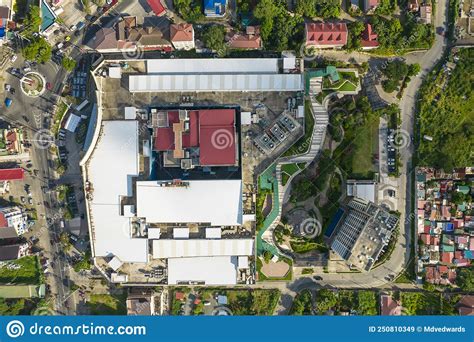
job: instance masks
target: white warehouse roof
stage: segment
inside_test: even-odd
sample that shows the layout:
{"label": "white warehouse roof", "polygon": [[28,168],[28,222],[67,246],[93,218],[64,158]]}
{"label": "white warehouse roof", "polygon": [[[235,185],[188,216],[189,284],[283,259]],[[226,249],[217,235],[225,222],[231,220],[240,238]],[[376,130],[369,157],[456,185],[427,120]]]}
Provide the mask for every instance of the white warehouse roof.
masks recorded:
{"label": "white warehouse roof", "polygon": [[220,73],[233,74],[242,73],[246,74],[255,73],[278,73],[279,69],[278,65],[279,59],[275,58],[261,58],[257,59],[245,58],[217,58],[212,58],[208,59],[157,59],[147,60],[147,72],[150,74],[205,74]]}
{"label": "white warehouse roof", "polygon": [[254,239],[218,239],[214,240],[210,239],[183,239],[179,240],[165,239],[160,239],[158,240],[153,240],[153,258],[157,259],[170,258],[215,256],[248,256],[253,254],[254,246]]}
{"label": "white warehouse roof", "polygon": [[237,272],[236,257],[223,256],[221,257],[207,257],[185,258],[176,258],[168,259],[168,284],[173,285],[183,282],[194,281],[203,282],[207,285],[235,285],[237,282]]}
{"label": "white warehouse roof", "polygon": [[165,182],[149,181],[141,181],[136,183],[137,209],[137,217],[146,218],[147,223],[209,223],[214,226],[230,226],[242,224],[242,180],[192,180],[185,183],[189,183],[187,187],[167,186],[161,186]]}
{"label": "white warehouse roof", "polygon": [[303,86],[302,75],[298,74],[203,74],[173,75],[168,74],[164,75],[129,75],[129,92],[180,92],[185,91],[208,92],[218,91],[221,92],[229,91],[233,92],[246,91],[298,91],[303,90]]}
{"label": "white warehouse roof", "polygon": [[120,215],[120,196],[132,196],[131,176],[137,175],[139,171],[138,158],[138,121],[126,120],[128,121],[103,121],[101,136],[96,145],[93,153],[87,164],[87,177],[93,188],[93,197],[89,204],[93,233],[94,256],[116,256],[123,262],[147,262],[148,246],[147,239],[131,238],[130,218]]}

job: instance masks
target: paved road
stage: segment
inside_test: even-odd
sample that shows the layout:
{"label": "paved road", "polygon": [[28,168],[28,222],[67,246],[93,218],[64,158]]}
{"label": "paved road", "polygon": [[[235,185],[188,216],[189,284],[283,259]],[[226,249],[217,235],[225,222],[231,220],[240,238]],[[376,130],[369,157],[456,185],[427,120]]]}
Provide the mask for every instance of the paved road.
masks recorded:
{"label": "paved road", "polygon": [[[54,105],[58,90],[65,81],[68,73],[54,62],[50,61],[44,64],[39,64],[36,70],[45,77],[46,81],[51,83],[52,87],[51,91],[46,90],[44,94],[37,98],[29,98],[21,92],[19,79],[9,74],[5,74],[6,82],[12,85],[16,90],[15,95],[7,95],[14,100],[12,105],[9,109],[2,106],[1,110],[3,119],[14,124],[23,126],[31,145],[30,152],[33,169],[39,169],[38,174],[30,183],[32,194],[35,202],[43,203],[37,207],[38,221],[32,233],[39,238],[39,246],[43,249],[43,253],[52,263],[52,271],[46,278],[46,282],[49,286],[52,295],[54,312],[58,314],[71,314],[68,303],[69,299],[69,266],[67,262],[62,256],[64,255],[60,249],[60,244],[54,242],[55,236],[59,236],[61,230],[58,223],[61,215],[56,206],[56,199],[53,192],[43,192],[43,187],[48,186],[50,180],[54,180],[55,176],[52,166],[52,157],[47,146],[45,148],[36,143],[38,131],[44,130],[48,127],[44,123],[45,116],[49,113],[54,113]],[[15,63],[14,67],[22,67],[24,62],[22,57],[18,54],[18,59]],[[76,60],[81,54],[75,47],[70,56]],[[53,220],[48,225],[47,219]],[[80,39],[75,37],[74,41]]]}

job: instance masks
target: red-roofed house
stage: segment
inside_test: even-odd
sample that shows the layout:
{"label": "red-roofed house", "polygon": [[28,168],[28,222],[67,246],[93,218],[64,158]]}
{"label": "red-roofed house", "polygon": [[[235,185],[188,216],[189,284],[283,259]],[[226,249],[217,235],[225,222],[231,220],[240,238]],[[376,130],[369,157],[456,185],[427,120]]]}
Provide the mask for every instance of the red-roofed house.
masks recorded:
{"label": "red-roofed house", "polygon": [[4,181],[21,180],[24,178],[24,170],[21,168],[14,168],[10,169],[0,169],[0,181]]}
{"label": "red-roofed house", "polygon": [[380,0],[365,0],[364,3],[364,8],[365,12],[371,12],[375,10],[378,7]]}
{"label": "red-roofed house", "polygon": [[474,295],[464,295],[457,304],[456,306],[458,309],[459,315],[474,315]]}
{"label": "red-roofed house", "polygon": [[181,301],[183,301],[185,298],[185,294],[182,292],[175,292],[175,299]]}
{"label": "red-roofed house", "polygon": [[171,153],[174,159],[190,158],[186,154],[192,155],[192,159],[198,159],[200,166],[228,166],[235,165],[237,161],[235,117],[235,110],[231,109],[210,109],[206,110],[176,111],[159,112],[155,115],[161,117],[157,120],[162,123],[155,130],[154,135],[156,138],[154,144],[154,150]]}
{"label": "red-roofed house", "polygon": [[454,257],[454,253],[452,252],[442,252],[441,255],[441,262],[447,264],[451,264],[453,261]]}
{"label": "red-roofed house", "polygon": [[257,49],[261,49],[262,45],[262,42],[260,34],[260,28],[257,26],[247,26],[245,34],[234,34],[230,35],[227,42],[230,48],[235,49],[243,49],[248,50]]}
{"label": "red-roofed house", "polygon": [[150,7],[155,14],[155,15],[160,16],[164,15],[166,13],[166,9],[162,3],[161,0],[147,0],[147,2]]}
{"label": "red-roofed house", "polygon": [[[361,41],[361,45],[362,49],[367,50],[374,49],[378,47],[379,45],[378,39],[378,35],[373,31],[372,25],[371,25],[367,23],[365,29],[362,34]],[[423,214],[424,216],[424,211]]]}
{"label": "red-roofed house", "polygon": [[338,23],[306,23],[305,28],[306,46],[312,46],[320,48],[341,48],[347,44],[347,36],[348,32],[346,23],[340,22]]}
{"label": "red-roofed house", "polygon": [[194,33],[194,29],[192,24],[185,23],[181,24],[170,24],[170,39],[175,49],[180,50],[190,50],[195,48]]}
{"label": "red-roofed house", "polygon": [[397,316],[401,315],[402,311],[402,306],[401,306],[399,301],[394,301],[390,295],[381,295],[381,315],[388,316]]}

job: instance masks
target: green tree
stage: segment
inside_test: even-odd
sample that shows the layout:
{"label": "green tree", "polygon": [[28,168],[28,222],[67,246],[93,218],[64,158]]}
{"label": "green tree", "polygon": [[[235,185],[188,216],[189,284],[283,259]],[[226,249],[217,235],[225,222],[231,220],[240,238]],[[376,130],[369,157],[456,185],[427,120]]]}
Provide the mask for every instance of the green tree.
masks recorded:
{"label": "green tree", "polygon": [[312,18],[317,16],[316,7],[316,0],[298,0],[295,11],[299,15]]}
{"label": "green tree", "polygon": [[202,0],[172,0],[175,8],[179,14],[185,21],[193,23],[203,18],[204,17],[201,6]]}
{"label": "green tree", "polygon": [[456,283],[463,291],[474,291],[474,269],[472,268],[459,268],[457,272]]}
{"label": "green tree", "polygon": [[22,35],[27,38],[30,39],[32,38],[34,33],[38,33],[42,22],[42,18],[40,14],[40,9],[38,6],[30,5],[27,15],[23,21],[23,24],[21,32]]}
{"label": "green tree", "polygon": [[270,35],[273,29],[274,19],[276,15],[279,8],[278,4],[273,0],[260,0],[255,9],[253,14],[255,18],[261,22],[261,35],[264,42],[266,42]]}
{"label": "green tree", "polygon": [[376,293],[373,291],[358,291],[358,309],[357,307],[358,314],[363,315],[377,315],[377,304]]}
{"label": "green tree", "polygon": [[70,72],[73,71],[76,66],[76,62],[74,59],[67,57],[66,57],[62,59],[62,65],[66,70]]}
{"label": "green tree", "polygon": [[50,60],[52,54],[51,47],[46,40],[42,37],[36,38],[28,45],[22,50],[22,55],[26,60],[35,61],[39,63],[44,63]]}
{"label": "green tree", "polygon": [[337,303],[337,298],[336,294],[332,291],[327,289],[322,289],[317,293],[316,304],[317,310],[319,314],[323,314],[327,311],[335,307]]}
{"label": "green tree", "polygon": [[203,34],[202,39],[206,47],[216,52],[220,55],[225,55],[226,46],[225,45],[225,31],[223,25],[211,25],[206,28]]}
{"label": "green tree", "polygon": [[339,1],[329,0],[321,0],[316,2],[316,14],[317,12],[319,17],[320,16],[326,19],[329,18],[338,18],[340,15],[340,5]]}
{"label": "green tree", "polygon": [[348,25],[348,32],[349,32],[347,45],[347,49],[350,50],[355,50],[360,48],[361,46],[361,35],[365,28],[364,24],[360,21],[356,21],[351,23]]}
{"label": "green tree", "polygon": [[311,315],[312,313],[312,299],[310,291],[306,290],[299,293],[297,294],[292,304],[289,314],[292,315]]}
{"label": "green tree", "polygon": [[414,76],[418,74],[421,70],[421,66],[417,63],[413,64],[410,64],[408,67],[408,76]]}

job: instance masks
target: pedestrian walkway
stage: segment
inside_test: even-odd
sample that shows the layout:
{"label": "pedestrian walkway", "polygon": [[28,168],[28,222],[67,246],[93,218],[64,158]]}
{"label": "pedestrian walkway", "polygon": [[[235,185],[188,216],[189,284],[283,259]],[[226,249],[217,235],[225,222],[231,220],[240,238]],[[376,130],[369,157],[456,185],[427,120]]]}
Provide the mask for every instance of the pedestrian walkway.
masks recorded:
{"label": "pedestrian walkway", "polygon": [[309,148],[305,153],[298,155],[285,157],[281,157],[262,174],[268,180],[267,173],[270,172],[274,175],[273,182],[273,206],[272,210],[265,220],[262,228],[257,236],[257,256],[267,250],[276,255],[282,255],[283,253],[275,244],[273,238],[274,229],[278,226],[281,218],[282,206],[289,192],[291,180],[302,171],[300,170],[291,175],[285,185],[282,185],[282,165],[287,164],[300,163],[304,163],[308,164],[314,160],[319,153],[323,146],[329,119],[327,108],[328,99],[325,99],[322,104],[316,101],[316,94],[321,91],[322,80],[318,77],[309,78],[309,92],[308,96],[311,103],[311,111],[314,118],[314,124]]}

